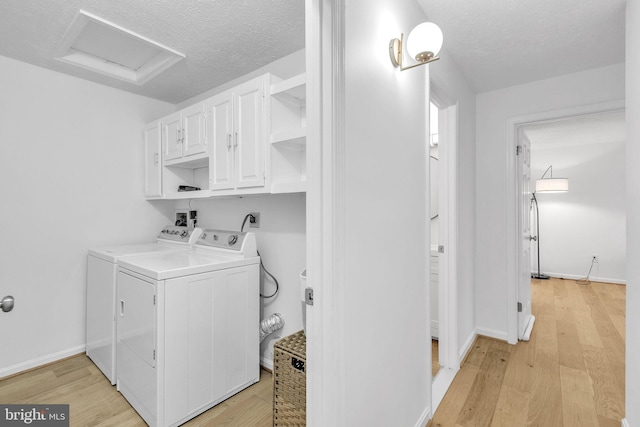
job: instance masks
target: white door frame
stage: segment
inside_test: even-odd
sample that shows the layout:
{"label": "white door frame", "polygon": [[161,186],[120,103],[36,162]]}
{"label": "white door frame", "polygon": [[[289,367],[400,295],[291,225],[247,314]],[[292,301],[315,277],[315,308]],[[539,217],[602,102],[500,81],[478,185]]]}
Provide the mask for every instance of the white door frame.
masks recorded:
{"label": "white door frame", "polygon": [[[345,378],[344,363],[340,363],[341,348],[344,341],[342,330],[342,319],[345,283],[344,254],[344,215],[339,215],[345,204],[345,193],[340,183],[344,183],[345,169],[344,160],[345,140],[345,93],[344,89],[345,77],[344,59],[345,53],[345,0],[305,0],[307,120],[307,147],[306,152],[307,174],[306,215],[307,231],[307,285],[314,289],[314,307],[307,306],[307,423],[308,427],[338,426],[344,418],[344,408],[332,402],[345,400],[346,393],[344,382],[334,378]],[[323,399],[323,396],[335,396],[334,400]]]}
{"label": "white door frame", "polygon": [[617,100],[608,102],[578,106],[557,110],[536,113],[508,118],[506,126],[505,150],[507,161],[505,181],[506,185],[506,206],[507,264],[507,279],[509,284],[506,297],[507,311],[507,341],[511,344],[516,344],[518,340],[518,318],[517,313],[519,268],[520,233],[518,229],[517,210],[520,195],[517,190],[517,164],[516,148],[518,144],[518,127],[524,125],[539,122],[568,118],[576,116],[623,110],[625,106],[625,100]]}
{"label": "white door frame", "polygon": [[458,219],[457,203],[458,191],[457,179],[458,115],[458,107],[457,103],[448,98],[439,84],[432,80],[430,92],[431,100],[439,107],[440,111],[445,117],[446,125],[439,130],[444,143],[439,145],[439,168],[442,168],[445,179],[439,181],[439,194],[443,196],[439,200],[445,203],[439,203],[439,219],[441,223],[440,229],[446,231],[438,237],[445,250],[439,257],[439,300],[438,304],[439,314],[439,336],[441,340],[439,347],[439,360],[441,368],[432,383],[432,414],[434,413],[460,367],[460,359],[458,347],[458,324],[457,263]]}

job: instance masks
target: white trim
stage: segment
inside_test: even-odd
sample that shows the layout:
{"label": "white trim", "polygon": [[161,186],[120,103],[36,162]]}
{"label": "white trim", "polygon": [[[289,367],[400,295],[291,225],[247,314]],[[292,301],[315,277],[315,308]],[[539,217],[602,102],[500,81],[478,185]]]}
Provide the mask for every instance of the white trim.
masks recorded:
{"label": "white trim", "polygon": [[535,321],[535,319],[536,319],[534,315],[529,316],[529,320],[522,337],[519,339],[522,341],[529,341]]}
{"label": "white trim", "polygon": [[630,425],[627,420],[626,418],[625,418],[621,420],[621,426],[624,427],[630,427]]}
{"label": "white trim", "polygon": [[478,335],[477,331],[473,330],[471,334],[469,336],[460,350],[459,355],[459,360],[462,361],[466,356],[471,349],[471,347],[473,344]]}
{"label": "white trim", "polygon": [[506,244],[507,288],[506,296],[507,318],[507,328],[506,333],[501,333],[510,344],[516,344],[518,339],[517,330],[518,317],[517,312],[517,290],[519,277],[518,244],[520,238],[517,223],[517,206],[518,202],[516,157],[517,133],[517,127],[526,124],[572,117],[618,110],[622,110],[626,107],[624,100],[578,106],[562,109],[536,113],[508,118],[506,125],[505,151],[507,164],[505,177],[506,189],[506,214],[505,223],[507,240]]}
{"label": "white trim", "polygon": [[33,359],[0,369],[0,379],[12,375],[48,364],[72,356],[83,353],[85,352],[86,346],[83,344],[72,348],[49,354]]}
{"label": "white trim", "polygon": [[441,368],[434,379],[432,386],[432,405],[433,411],[431,417],[433,415],[439,406],[453,381],[457,373],[457,370],[449,369],[445,368]]}
{"label": "white trim", "polygon": [[342,326],[345,276],[344,210],[346,201],[343,178],[346,174],[344,162],[345,138],[345,94],[344,90],[345,78],[344,60],[345,54],[344,28],[345,0],[306,0],[306,65],[307,87],[307,189],[306,204],[307,226],[307,285],[314,289],[314,307],[307,306],[307,423],[308,427],[334,426],[341,425],[346,408],[333,403],[344,401],[346,396],[345,383],[334,378],[344,378],[346,369],[341,357],[344,339]]}
{"label": "white trim", "polygon": [[429,420],[431,416],[431,407],[427,406],[421,415],[418,421],[416,422],[415,427],[424,427],[427,423]]}
{"label": "white trim", "polygon": [[[554,278],[574,280],[578,280],[586,278],[584,276],[576,275],[560,273],[550,272],[543,273]],[[590,281],[595,282],[611,283],[614,284],[626,285],[626,280],[620,279],[616,279],[600,277],[590,277]],[[537,274],[537,270],[531,273],[533,274]]]}
{"label": "white trim", "polygon": [[509,342],[507,338],[507,334],[503,331],[495,330],[496,329],[482,328],[477,328],[476,333],[477,331],[477,335],[480,335],[508,342],[511,344],[515,344],[510,342]]}

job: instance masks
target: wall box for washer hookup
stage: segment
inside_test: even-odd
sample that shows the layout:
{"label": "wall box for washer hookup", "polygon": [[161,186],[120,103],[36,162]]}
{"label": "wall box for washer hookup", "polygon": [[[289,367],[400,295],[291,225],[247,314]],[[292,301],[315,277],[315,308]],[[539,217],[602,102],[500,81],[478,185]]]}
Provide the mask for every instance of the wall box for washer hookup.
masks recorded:
{"label": "wall box for washer hookup", "polygon": [[176,209],[175,214],[175,220],[174,225],[178,226],[182,226],[195,227],[197,224],[197,211],[195,210],[180,209]]}

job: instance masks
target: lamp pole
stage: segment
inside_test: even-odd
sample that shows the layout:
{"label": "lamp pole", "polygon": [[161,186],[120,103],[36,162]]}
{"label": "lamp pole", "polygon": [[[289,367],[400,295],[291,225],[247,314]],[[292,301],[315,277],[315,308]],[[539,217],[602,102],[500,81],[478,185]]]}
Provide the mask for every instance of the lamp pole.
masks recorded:
{"label": "lamp pole", "polygon": [[536,210],[536,231],[537,253],[537,262],[538,272],[531,277],[543,280],[547,280],[551,277],[541,273],[540,264],[540,242],[539,219],[539,213],[538,204],[535,192],[532,192],[532,201],[534,202]]}

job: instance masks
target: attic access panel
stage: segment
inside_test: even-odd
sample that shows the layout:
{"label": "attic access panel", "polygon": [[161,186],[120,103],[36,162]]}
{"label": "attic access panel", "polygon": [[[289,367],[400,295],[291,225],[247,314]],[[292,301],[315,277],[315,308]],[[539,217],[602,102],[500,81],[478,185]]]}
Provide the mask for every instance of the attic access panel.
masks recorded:
{"label": "attic access panel", "polygon": [[67,31],[61,43],[56,55],[57,60],[108,76],[139,85],[144,84],[184,58],[185,55],[117,25],[84,11],[80,10],[78,14]]}

